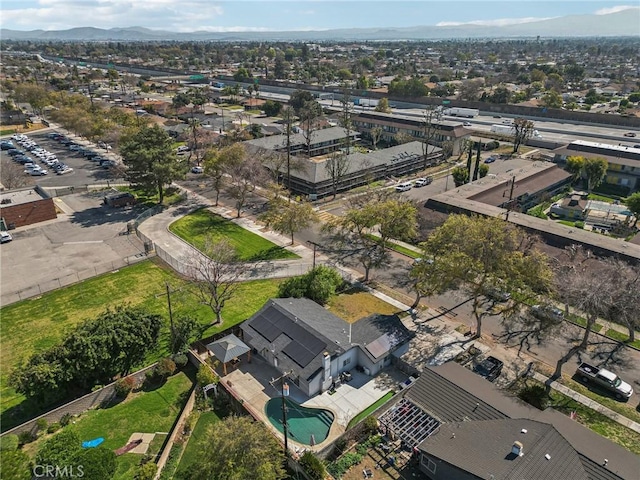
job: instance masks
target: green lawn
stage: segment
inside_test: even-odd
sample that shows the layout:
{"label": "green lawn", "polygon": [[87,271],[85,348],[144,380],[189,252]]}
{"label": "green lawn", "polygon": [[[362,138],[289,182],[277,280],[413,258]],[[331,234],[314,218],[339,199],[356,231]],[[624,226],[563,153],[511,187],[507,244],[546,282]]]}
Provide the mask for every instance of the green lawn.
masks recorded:
{"label": "green lawn", "polygon": [[[605,334],[608,337],[621,342],[626,342],[629,338],[628,334],[620,332],[616,330],[612,329],[608,329]],[[636,340],[628,343],[630,345],[636,348],[640,349],[640,340]]]}
{"label": "green lawn", "polygon": [[[386,245],[387,248],[414,259],[419,258],[423,255],[422,254],[413,250],[389,241]],[[368,237],[374,240],[378,240],[380,237],[376,235],[368,235]]]}
{"label": "green lawn", "polygon": [[389,400],[395,395],[395,391],[390,391],[377,401],[372,404],[349,421],[347,428],[347,430],[354,426],[362,420],[371,414],[382,405],[386,403]]}
{"label": "green lawn", "polygon": [[9,135],[16,133],[16,129],[11,128],[9,129],[0,129],[0,136]]}
{"label": "green lawn", "polygon": [[[167,354],[166,348],[168,337],[168,312],[165,291],[165,281],[169,282],[174,292],[171,299],[173,313],[176,318],[188,314],[196,318],[203,324],[211,324],[214,317],[209,308],[197,302],[196,298],[188,292],[187,284],[170,269],[159,266],[152,261],[145,261],[135,265],[48,293],[32,300],[26,300],[0,309],[0,331],[1,339],[0,360],[0,411],[2,415],[2,429],[6,430],[40,412],[7,384],[7,378],[11,370],[37,351],[41,351],[56,344],[63,338],[64,332],[83,320],[95,317],[108,307],[123,304],[140,305],[164,316],[166,324],[161,336],[161,347],[149,356],[148,364]],[[270,298],[276,296],[280,280],[259,280],[241,284],[235,297],[228,301],[223,311],[223,325],[213,325],[203,334],[207,336],[241,322],[250,317]]]}
{"label": "green lawn", "polygon": [[183,471],[191,465],[196,459],[198,453],[196,446],[205,435],[207,430],[212,425],[213,425],[221,420],[212,410],[201,414],[191,435],[180,460],[177,472]]}
{"label": "green lawn", "polygon": [[[91,410],[84,414],[71,425],[64,428],[76,428],[82,442],[100,437],[105,439],[102,445],[106,448],[113,450],[117,449],[125,445],[133,433],[144,433],[169,432],[177,418],[192,386],[192,381],[186,374],[181,372],[168,379],[165,384],[155,390],[143,391],[133,394],[125,401],[108,408]],[[134,476],[134,470],[142,458],[140,454],[125,454],[117,458],[118,466],[114,480],[131,480]],[[147,454],[156,455],[162,445],[160,441],[153,441]],[[41,439],[36,444],[30,445],[29,451],[36,452]]]}
{"label": "green lawn", "polygon": [[[158,204],[159,197],[157,192],[152,193],[146,192],[139,188],[129,187],[122,186],[124,187],[118,187],[118,190],[132,193],[136,198],[137,204],[146,206],[150,208]],[[179,188],[170,187],[165,189],[164,193],[163,204],[165,206],[169,206],[178,202],[182,199]]]}
{"label": "green lawn", "polygon": [[189,243],[202,250],[207,237],[212,236],[216,239],[224,238],[228,240],[235,249],[240,259],[244,261],[252,261],[300,258],[295,254],[273,243],[206,209],[200,209],[180,219],[170,225],[170,231]]}

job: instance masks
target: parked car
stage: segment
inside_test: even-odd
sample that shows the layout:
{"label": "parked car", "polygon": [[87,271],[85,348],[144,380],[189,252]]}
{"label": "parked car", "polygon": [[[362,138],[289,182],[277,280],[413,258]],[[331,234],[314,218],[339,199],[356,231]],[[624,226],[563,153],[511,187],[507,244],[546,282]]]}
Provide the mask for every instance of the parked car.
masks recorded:
{"label": "parked car", "polygon": [[132,205],[136,203],[136,199],[134,195],[129,192],[121,192],[105,196],[103,200],[103,204],[108,206],[115,207],[127,206]]}
{"label": "parked car", "polygon": [[432,183],[433,179],[432,177],[428,177],[424,178],[419,178],[414,181],[414,186],[416,187],[420,187],[428,185]]}
{"label": "parked car", "polygon": [[191,168],[191,172],[196,174],[200,174],[204,173],[204,171],[203,167],[199,166],[195,166]]}
{"label": "parked car", "polygon": [[412,183],[410,182],[405,182],[398,184],[395,188],[395,190],[398,192],[404,192],[410,190],[412,187]]}
{"label": "parked car", "polygon": [[0,149],[4,151],[17,149],[17,147],[10,141],[2,141],[0,144]]}
{"label": "parked car", "polygon": [[471,127],[473,125],[469,122],[465,121],[464,123],[463,121],[463,126],[467,127]]}
{"label": "parked car", "polygon": [[621,380],[617,375],[610,371],[603,368],[598,368],[582,362],[577,369],[576,374],[584,383],[594,383],[610,391],[619,399],[628,399],[633,394],[633,390],[630,384]]}
{"label": "parked car", "polygon": [[488,164],[493,163],[496,161],[496,158],[492,156],[490,156],[484,160],[484,163]]}
{"label": "parked car", "polygon": [[4,231],[0,231],[0,243],[6,243],[12,241],[12,237],[9,233]]}
{"label": "parked car", "polygon": [[12,149],[8,151],[8,154],[13,157],[20,156],[18,155],[23,155],[24,153],[23,151],[16,149]]}
{"label": "parked car", "polygon": [[73,172],[73,168],[69,167],[65,165],[64,167],[55,170],[57,175],[62,175]]}
{"label": "parked car", "polygon": [[504,364],[502,361],[492,356],[487,356],[481,363],[477,364],[472,368],[474,372],[492,382],[500,375]]}
{"label": "parked car", "polygon": [[627,132],[623,134],[625,135],[623,136],[628,137],[636,137],[636,133],[632,132]]}
{"label": "parked car", "polygon": [[36,169],[34,169],[27,171],[28,174],[32,176],[43,176],[48,174],[48,171],[40,168]]}
{"label": "parked car", "polygon": [[559,308],[552,305],[533,305],[530,310],[532,315],[538,318],[548,320],[562,321],[564,319],[564,315],[563,311]]}
{"label": "parked car", "polygon": [[499,302],[505,302],[511,299],[511,293],[506,291],[501,290],[498,288],[488,288],[485,293],[485,296],[492,300]]}

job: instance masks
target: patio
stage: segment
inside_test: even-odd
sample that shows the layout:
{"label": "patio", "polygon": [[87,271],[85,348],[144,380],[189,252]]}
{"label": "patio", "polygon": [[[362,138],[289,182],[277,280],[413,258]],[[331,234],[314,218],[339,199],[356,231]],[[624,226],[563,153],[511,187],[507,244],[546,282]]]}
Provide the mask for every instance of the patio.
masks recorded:
{"label": "patio", "polygon": [[[306,396],[291,382],[286,382],[289,386],[289,398],[306,407],[313,408],[321,408],[331,411],[335,418],[325,441],[316,445],[314,449],[322,449],[342,434],[351,419],[381,398],[391,390],[398,390],[399,386],[407,377],[400,372],[389,368],[373,378],[352,369],[352,380],[339,386],[334,393],[325,392],[310,398]],[[280,378],[281,372],[258,356],[254,354],[250,364],[244,354],[238,363],[224,376],[220,370],[221,381],[241,399],[249,410],[277,435],[282,439],[282,434],[272,425],[265,413],[265,406],[268,400],[279,397],[281,390]],[[294,451],[299,452],[310,447],[288,439]]]}

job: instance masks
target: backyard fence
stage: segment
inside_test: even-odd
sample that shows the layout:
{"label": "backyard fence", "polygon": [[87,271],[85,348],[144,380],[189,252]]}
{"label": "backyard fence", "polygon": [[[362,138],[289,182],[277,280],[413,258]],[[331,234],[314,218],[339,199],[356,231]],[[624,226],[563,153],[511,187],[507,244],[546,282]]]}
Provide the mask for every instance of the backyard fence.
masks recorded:
{"label": "backyard fence", "polygon": [[116,271],[124,267],[135,264],[147,258],[144,254],[136,255],[112,261],[96,265],[89,269],[71,273],[19,290],[11,291],[7,291],[7,285],[3,286],[2,293],[0,297],[0,303],[3,307],[19,301],[39,296],[47,292],[75,284],[94,277],[107,273]]}
{"label": "backyard fence", "polygon": [[[92,408],[97,407],[112,400],[115,395],[115,387],[116,381],[102,388],[70,402],[58,407],[2,433],[3,436],[9,434],[18,434],[25,431],[35,432],[38,429],[37,424],[40,419],[45,419],[48,424],[59,422],[64,415],[78,415]],[[137,371],[128,376],[127,378],[132,378],[139,382],[144,381],[146,373],[156,367],[156,362],[154,364]]]}

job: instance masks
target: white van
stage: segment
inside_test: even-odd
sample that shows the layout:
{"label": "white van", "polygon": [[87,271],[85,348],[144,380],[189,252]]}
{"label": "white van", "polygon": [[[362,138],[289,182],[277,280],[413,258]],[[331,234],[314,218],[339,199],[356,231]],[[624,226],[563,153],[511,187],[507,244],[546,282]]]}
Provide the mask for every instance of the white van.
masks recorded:
{"label": "white van", "polygon": [[400,192],[404,192],[410,190],[412,187],[412,183],[410,182],[403,182],[405,183],[398,184],[395,188],[396,191]]}

